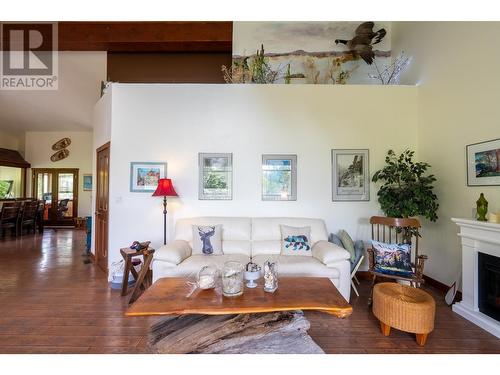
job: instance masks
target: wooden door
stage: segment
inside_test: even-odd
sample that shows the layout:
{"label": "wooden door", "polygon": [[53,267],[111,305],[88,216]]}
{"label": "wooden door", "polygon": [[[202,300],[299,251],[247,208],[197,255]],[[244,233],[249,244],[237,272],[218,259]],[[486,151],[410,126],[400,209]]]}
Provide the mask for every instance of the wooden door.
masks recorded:
{"label": "wooden door", "polygon": [[95,251],[96,263],[103,271],[107,272],[108,268],[108,229],[109,207],[109,174],[110,152],[110,144],[108,143],[97,149],[96,166],[96,201],[95,224]]}
{"label": "wooden door", "polygon": [[45,201],[45,212],[43,213],[44,225],[49,226],[74,226],[74,220],[78,215],[78,180],[79,170],[67,168],[34,168],[32,175],[32,197]]}

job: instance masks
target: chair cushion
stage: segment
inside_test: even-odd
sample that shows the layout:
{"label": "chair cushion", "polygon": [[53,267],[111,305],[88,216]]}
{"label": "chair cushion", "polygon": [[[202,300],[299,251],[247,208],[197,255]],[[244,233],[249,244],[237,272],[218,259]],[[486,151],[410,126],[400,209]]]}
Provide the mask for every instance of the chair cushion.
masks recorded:
{"label": "chair cushion", "polygon": [[355,259],[355,250],[354,243],[352,239],[348,233],[344,230],[340,230],[338,235],[340,239],[342,242],[343,246],[350,254],[350,259],[351,263],[353,263]]}
{"label": "chair cushion", "polygon": [[356,265],[357,265],[361,258],[365,253],[364,241],[359,240],[354,243],[355,251],[355,257],[354,262],[351,263],[351,273]]}
{"label": "chair cushion", "polygon": [[230,261],[238,261],[244,266],[251,261],[249,257],[243,254],[224,254],[222,255],[193,255],[182,262],[176,267],[166,269],[161,277],[195,277],[203,266],[212,265],[221,270],[225,262]]}
{"label": "chair cushion", "polygon": [[281,253],[282,255],[299,256],[312,256],[311,246],[310,239],[310,227],[292,227],[285,225],[281,225],[281,238],[282,242]]}
{"label": "chair cushion", "polygon": [[372,240],[372,247],[375,255],[374,264],[374,271],[389,275],[393,275],[407,277],[412,276],[413,272],[411,265],[411,247],[407,244],[392,244],[380,242]]}
{"label": "chair cushion", "polygon": [[222,249],[221,225],[206,226],[198,225],[192,225],[192,235],[193,241],[192,254],[217,255],[223,254]]}
{"label": "chair cushion", "polygon": [[276,261],[278,264],[278,275],[297,277],[326,277],[332,279],[337,279],[340,277],[340,273],[338,269],[328,267],[312,256],[298,256],[276,255],[272,256],[261,254],[252,258],[252,261],[262,267],[266,260]]}
{"label": "chair cushion", "polygon": [[336,245],[341,247],[344,248],[344,246],[340,238],[336,235],[332,233],[330,233],[328,240],[330,242],[336,244]]}

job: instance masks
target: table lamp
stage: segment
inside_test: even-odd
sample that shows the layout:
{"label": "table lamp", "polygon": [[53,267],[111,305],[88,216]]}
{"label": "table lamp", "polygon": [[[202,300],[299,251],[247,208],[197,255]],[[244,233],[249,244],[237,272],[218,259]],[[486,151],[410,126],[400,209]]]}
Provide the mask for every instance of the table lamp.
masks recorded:
{"label": "table lamp", "polygon": [[164,221],[164,245],[166,245],[166,226],[167,204],[167,197],[177,197],[178,195],[175,190],[173,186],[171,179],[163,178],[158,180],[158,185],[152,196],[163,196],[163,203],[164,211],[163,209]]}

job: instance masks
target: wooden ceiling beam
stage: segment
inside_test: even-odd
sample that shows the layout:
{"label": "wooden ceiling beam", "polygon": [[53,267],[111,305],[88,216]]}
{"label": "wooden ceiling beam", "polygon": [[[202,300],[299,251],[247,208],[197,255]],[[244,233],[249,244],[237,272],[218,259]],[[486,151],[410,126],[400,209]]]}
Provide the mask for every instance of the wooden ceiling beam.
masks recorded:
{"label": "wooden ceiling beam", "polygon": [[58,22],[59,51],[97,51],[120,52],[232,52],[232,22],[181,21],[177,22],[158,22]]}

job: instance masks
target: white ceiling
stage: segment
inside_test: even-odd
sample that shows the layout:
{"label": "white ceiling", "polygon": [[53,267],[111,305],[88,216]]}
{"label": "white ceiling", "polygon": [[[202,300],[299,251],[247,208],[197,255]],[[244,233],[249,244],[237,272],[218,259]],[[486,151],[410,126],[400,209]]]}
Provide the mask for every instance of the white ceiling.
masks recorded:
{"label": "white ceiling", "polygon": [[106,80],[106,52],[59,52],[59,60],[58,90],[32,91],[14,91],[0,90],[0,129],[14,133],[22,133],[26,131],[56,131],[60,130],[87,131],[92,131],[92,114],[93,108],[100,96],[100,82]]}

